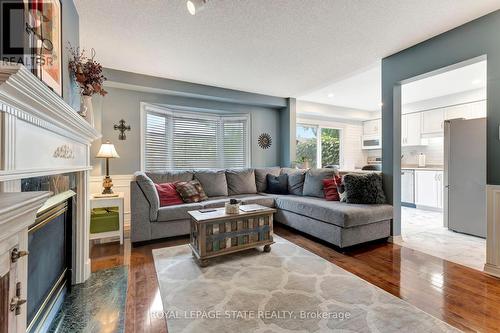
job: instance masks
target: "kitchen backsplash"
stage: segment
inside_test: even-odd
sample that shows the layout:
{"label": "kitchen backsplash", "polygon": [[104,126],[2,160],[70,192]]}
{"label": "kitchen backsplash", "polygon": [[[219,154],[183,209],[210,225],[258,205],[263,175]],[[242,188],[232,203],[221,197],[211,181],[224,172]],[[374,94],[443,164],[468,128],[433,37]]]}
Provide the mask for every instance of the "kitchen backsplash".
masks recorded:
{"label": "kitchen backsplash", "polygon": [[[426,165],[444,165],[444,137],[438,137],[436,138],[428,138],[428,146],[408,147],[402,147],[402,153],[403,157],[401,163],[403,165],[417,165],[420,153],[424,153],[426,156]],[[381,150],[368,150],[368,157],[381,156]]]}

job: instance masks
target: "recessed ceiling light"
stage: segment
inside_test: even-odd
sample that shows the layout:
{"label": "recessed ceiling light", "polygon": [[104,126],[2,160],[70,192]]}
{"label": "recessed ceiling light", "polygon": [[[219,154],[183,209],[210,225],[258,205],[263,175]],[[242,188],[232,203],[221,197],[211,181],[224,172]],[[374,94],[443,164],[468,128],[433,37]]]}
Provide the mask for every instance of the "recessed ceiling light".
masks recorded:
{"label": "recessed ceiling light", "polygon": [[202,10],[204,6],[208,0],[188,0],[186,3],[186,4],[188,11],[191,15],[195,15]]}
{"label": "recessed ceiling light", "polygon": [[329,93],[328,96],[329,98],[333,98],[335,95],[333,93]]}
{"label": "recessed ceiling light", "polygon": [[474,80],[472,82],[473,85],[478,85],[482,83],[482,80],[478,79]]}

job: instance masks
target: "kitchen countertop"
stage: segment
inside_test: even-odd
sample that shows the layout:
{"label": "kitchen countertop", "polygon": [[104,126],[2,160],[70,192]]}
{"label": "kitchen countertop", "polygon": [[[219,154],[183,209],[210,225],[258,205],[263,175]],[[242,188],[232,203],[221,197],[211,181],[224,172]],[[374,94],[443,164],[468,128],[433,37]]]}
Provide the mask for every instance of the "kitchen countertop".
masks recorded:
{"label": "kitchen countertop", "polygon": [[444,166],[436,165],[429,165],[425,167],[420,167],[416,165],[404,165],[406,166],[401,166],[401,169],[404,170],[424,170],[431,171],[442,171],[444,170]]}

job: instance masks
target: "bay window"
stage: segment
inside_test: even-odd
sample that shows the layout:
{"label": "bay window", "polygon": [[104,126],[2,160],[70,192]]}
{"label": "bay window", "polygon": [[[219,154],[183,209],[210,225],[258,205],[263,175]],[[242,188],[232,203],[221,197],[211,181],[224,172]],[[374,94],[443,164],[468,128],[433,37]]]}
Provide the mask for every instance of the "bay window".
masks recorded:
{"label": "bay window", "polygon": [[142,150],[142,166],[144,171],[159,171],[171,169],[236,168],[248,167],[250,165],[249,130],[250,120],[247,114],[230,115],[179,111],[168,108],[153,106],[145,106],[142,113],[143,121]]}

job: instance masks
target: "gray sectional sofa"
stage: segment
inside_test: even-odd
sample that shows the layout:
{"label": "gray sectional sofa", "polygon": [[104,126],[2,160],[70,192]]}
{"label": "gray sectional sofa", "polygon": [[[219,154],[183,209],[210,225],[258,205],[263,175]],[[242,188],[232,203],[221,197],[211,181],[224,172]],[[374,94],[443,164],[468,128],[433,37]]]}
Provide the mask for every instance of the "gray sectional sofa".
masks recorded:
{"label": "gray sectional sofa", "polygon": [[[190,222],[188,211],[205,208],[222,207],[231,198],[240,199],[244,205],[254,203],[276,208],[275,221],[311,235],[342,248],[370,241],[389,237],[393,210],[391,205],[384,204],[376,205],[351,204],[335,201],[326,201],[323,197],[322,179],[333,177],[334,169],[324,169],[301,170],[278,167],[234,170],[208,170],[170,171],[162,173],[149,173],[137,172],[131,184],[131,238],[134,243],[175,236],[190,234]],[[173,206],[159,207],[159,199],[154,184],[179,181],[188,181],[195,179],[199,180],[210,200],[197,203],[184,204]],[[266,174],[278,175],[288,173],[288,195],[266,194]]]}

